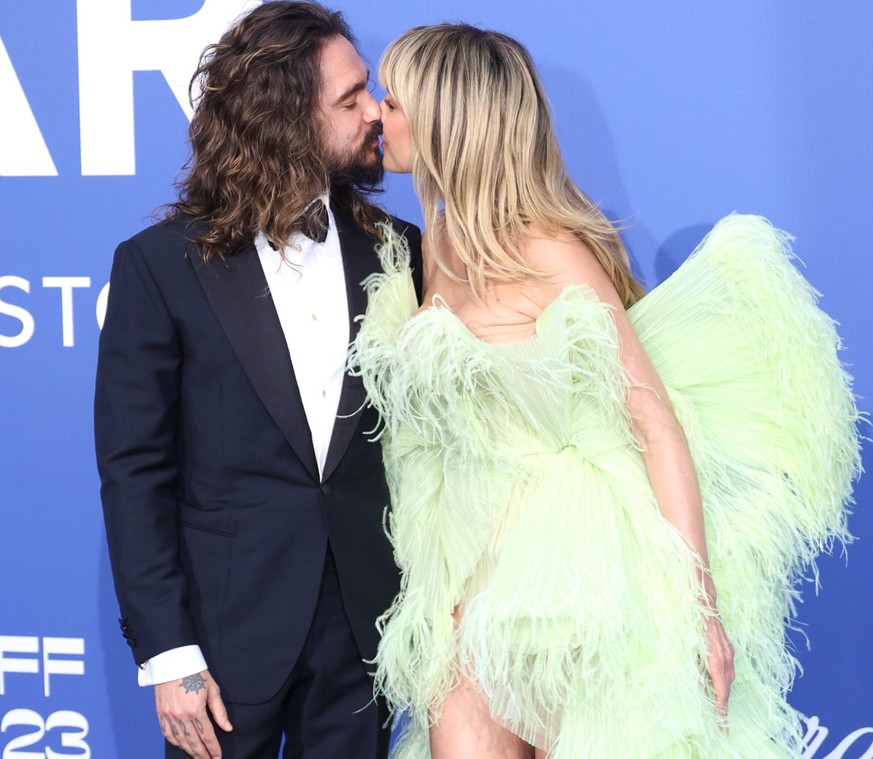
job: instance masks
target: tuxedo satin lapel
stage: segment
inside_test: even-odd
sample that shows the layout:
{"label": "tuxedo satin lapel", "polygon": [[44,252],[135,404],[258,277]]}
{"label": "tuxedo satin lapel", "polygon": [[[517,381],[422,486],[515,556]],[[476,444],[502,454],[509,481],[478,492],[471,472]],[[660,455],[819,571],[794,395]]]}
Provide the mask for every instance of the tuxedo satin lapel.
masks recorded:
{"label": "tuxedo satin lapel", "polygon": [[235,353],[259,398],[312,478],[318,482],[318,472],[311,436],[284,334],[254,245],[248,245],[225,262],[219,261],[204,263],[199,255],[191,255],[193,266],[210,304]]}
{"label": "tuxedo satin lapel", "polygon": [[[331,208],[335,220],[341,246],[350,320],[349,339],[351,343],[356,338],[360,323],[356,317],[364,314],[367,302],[365,291],[361,283],[366,277],[377,269],[379,264],[375,250],[376,240],[367,236],[355,223],[350,213],[332,203]],[[361,377],[353,377],[346,373],[343,382],[337,415],[324,467],[323,480],[327,480],[342,458],[358,426],[365,399],[365,391]]]}

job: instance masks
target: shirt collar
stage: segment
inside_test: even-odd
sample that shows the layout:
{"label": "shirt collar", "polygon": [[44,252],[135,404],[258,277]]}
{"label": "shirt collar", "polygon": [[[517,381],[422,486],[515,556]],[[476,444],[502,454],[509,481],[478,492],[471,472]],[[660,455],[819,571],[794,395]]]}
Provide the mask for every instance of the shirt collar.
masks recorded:
{"label": "shirt collar", "polygon": [[277,264],[284,263],[301,272],[314,264],[317,256],[321,260],[335,257],[340,255],[338,236],[335,220],[330,206],[329,195],[325,192],[315,197],[307,204],[306,209],[319,200],[323,202],[327,209],[329,224],[327,237],[323,243],[318,243],[300,232],[296,232],[291,235],[284,248],[280,251],[275,250],[269,242],[263,232],[259,230],[255,238],[254,243],[259,255],[267,259],[275,258]]}

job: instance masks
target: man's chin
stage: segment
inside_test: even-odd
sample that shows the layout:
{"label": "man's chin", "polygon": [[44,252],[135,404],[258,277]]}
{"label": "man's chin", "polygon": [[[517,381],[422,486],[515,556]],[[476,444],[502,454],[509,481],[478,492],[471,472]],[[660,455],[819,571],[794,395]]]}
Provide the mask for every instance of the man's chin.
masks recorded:
{"label": "man's chin", "polygon": [[384,176],[381,151],[377,150],[371,163],[355,163],[339,169],[333,173],[332,180],[333,184],[348,185],[367,191],[376,189],[382,183]]}

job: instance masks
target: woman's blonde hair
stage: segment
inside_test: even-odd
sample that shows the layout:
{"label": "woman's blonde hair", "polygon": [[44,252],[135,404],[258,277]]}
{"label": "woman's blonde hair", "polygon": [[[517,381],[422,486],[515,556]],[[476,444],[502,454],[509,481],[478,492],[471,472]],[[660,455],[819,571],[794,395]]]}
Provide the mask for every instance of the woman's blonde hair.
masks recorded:
{"label": "woman's blonde hair", "polygon": [[473,291],[482,297],[488,279],[516,281],[541,275],[524,260],[524,242],[529,225],[553,233],[567,230],[588,245],[610,276],[625,306],[641,298],[643,290],[630,273],[628,256],[613,225],[569,177],[554,134],[548,101],[532,60],[523,46],[507,35],[462,24],[441,24],[412,28],[389,45],[380,62],[379,77],[384,87],[404,110],[409,121],[413,140],[412,175],[430,235],[431,250],[439,267],[451,275],[440,249],[440,240],[447,241],[465,267]]}

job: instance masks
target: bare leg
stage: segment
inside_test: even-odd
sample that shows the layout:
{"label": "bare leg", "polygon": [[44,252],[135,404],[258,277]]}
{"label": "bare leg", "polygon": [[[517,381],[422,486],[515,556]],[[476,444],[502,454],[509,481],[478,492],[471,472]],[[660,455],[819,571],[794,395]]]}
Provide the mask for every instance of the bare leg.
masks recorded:
{"label": "bare leg", "polygon": [[468,679],[464,679],[447,697],[444,703],[439,721],[430,728],[430,740],[432,759],[533,759],[534,753],[532,747],[491,718],[485,697]]}

